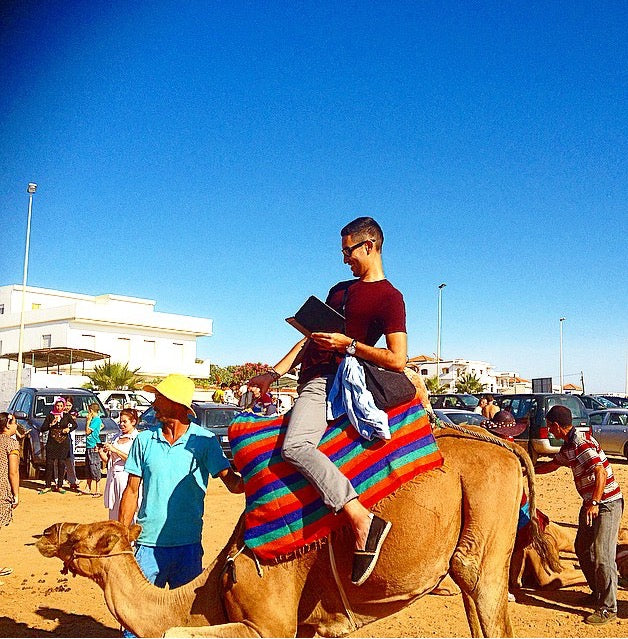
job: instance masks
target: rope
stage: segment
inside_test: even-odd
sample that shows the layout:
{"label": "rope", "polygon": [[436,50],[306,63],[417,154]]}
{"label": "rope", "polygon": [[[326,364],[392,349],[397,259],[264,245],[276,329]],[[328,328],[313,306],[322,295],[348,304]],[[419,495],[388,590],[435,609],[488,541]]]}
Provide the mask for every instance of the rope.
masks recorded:
{"label": "rope", "polygon": [[437,417],[435,417],[435,425],[439,428],[443,429],[445,428],[454,430],[470,436],[475,439],[498,445],[514,453],[515,452],[513,446],[508,443],[504,440],[494,435],[481,433],[456,424],[451,424],[445,423]]}
{"label": "rope", "polygon": [[341,582],[337,569],[333,547],[331,539],[328,539],[328,545],[329,555],[331,568],[340,596],[343,605],[348,619],[351,625],[351,631],[355,631],[358,627],[355,620],[351,606]]}

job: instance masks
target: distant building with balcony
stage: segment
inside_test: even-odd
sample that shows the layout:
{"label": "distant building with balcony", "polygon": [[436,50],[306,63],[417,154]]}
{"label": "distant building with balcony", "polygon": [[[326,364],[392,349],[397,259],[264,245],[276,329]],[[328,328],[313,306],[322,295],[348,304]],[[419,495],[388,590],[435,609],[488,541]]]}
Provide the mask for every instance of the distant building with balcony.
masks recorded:
{"label": "distant building with balcony", "polygon": [[[112,362],[128,363],[130,369],[139,368],[142,375],[149,377],[160,377],[174,372],[193,377],[209,377],[209,361],[198,362],[196,356],[196,340],[200,337],[212,335],[212,319],[155,311],[155,300],[109,294],[95,296],[27,286],[25,291],[23,352],[43,348],[68,347],[102,352],[107,354]],[[20,316],[22,305],[22,285],[6,285],[0,287],[0,355],[19,351]],[[2,370],[15,369],[16,363],[1,359]],[[93,369],[95,362],[85,364],[85,370]],[[58,373],[69,373],[66,366]]]}
{"label": "distant building with balcony", "polygon": [[521,378],[514,372],[496,372],[493,365],[485,361],[477,360],[467,360],[462,358],[450,359],[440,359],[437,366],[436,356],[420,355],[409,360],[409,364],[425,378],[436,377],[438,368],[440,384],[446,387],[448,392],[455,392],[456,382],[461,375],[471,375],[476,377],[480,383],[484,385],[485,392],[496,393],[531,392],[531,383]]}

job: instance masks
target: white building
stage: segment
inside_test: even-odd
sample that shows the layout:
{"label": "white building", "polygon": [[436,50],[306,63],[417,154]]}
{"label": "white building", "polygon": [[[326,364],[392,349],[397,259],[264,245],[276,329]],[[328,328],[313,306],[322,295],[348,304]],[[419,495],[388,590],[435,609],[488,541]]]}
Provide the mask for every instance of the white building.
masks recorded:
{"label": "white building", "polygon": [[[212,335],[212,319],[158,312],[154,310],[156,302],[152,300],[109,294],[93,296],[28,286],[25,295],[23,352],[43,348],[67,347],[92,350],[108,354],[112,362],[128,363],[130,369],[140,368],[141,375],[160,377],[174,372],[193,377],[209,377],[209,361],[198,363],[196,359],[196,341],[198,337]],[[0,286],[0,354],[18,353],[22,289],[21,285]],[[16,363],[1,359],[3,370],[16,367]],[[93,369],[94,362],[85,363],[85,370]]]}
{"label": "white building", "polygon": [[420,355],[409,360],[410,364],[425,378],[437,376],[437,368],[440,372],[440,384],[446,386],[449,392],[454,392],[457,379],[463,375],[474,375],[484,387],[485,392],[495,393],[531,392],[530,381],[522,379],[514,372],[498,372],[494,370],[494,366],[488,362],[477,360],[468,360],[460,358],[454,359],[440,359],[438,367],[436,358],[428,355]]}

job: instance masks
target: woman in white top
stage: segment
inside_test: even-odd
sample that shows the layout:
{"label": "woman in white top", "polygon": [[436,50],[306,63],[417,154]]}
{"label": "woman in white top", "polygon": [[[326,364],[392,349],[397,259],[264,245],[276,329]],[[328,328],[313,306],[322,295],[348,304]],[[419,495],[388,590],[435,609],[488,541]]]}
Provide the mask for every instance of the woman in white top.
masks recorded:
{"label": "woman in white top", "polygon": [[120,414],[120,432],[111,443],[105,443],[99,450],[100,458],[107,463],[107,475],[104,493],[104,504],[109,510],[109,520],[118,520],[120,502],[128,480],[128,474],[124,469],[124,465],[132,445],[138,433],[136,427],[138,420],[138,414],[136,410],[131,408],[124,408]]}

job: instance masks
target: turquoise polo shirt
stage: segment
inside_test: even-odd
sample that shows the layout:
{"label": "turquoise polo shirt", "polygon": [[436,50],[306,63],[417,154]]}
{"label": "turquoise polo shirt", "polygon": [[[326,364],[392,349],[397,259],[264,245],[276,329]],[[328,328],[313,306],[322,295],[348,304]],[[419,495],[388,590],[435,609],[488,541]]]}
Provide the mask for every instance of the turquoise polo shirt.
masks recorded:
{"label": "turquoise polo shirt", "polygon": [[191,423],[184,435],[171,445],[164,437],[160,425],[140,432],[133,443],[125,467],[126,472],[142,477],[142,501],[138,512],[137,523],[143,527],[137,543],[149,546],[169,547],[200,543],[201,539],[205,496],[210,473],[213,477],[230,466],[213,432]]}
{"label": "turquoise polo shirt", "polygon": [[86,448],[95,448],[100,441],[100,432],[103,425],[102,420],[100,416],[96,416],[92,418],[89,426],[92,432],[86,438],[86,442],[85,444]]}

